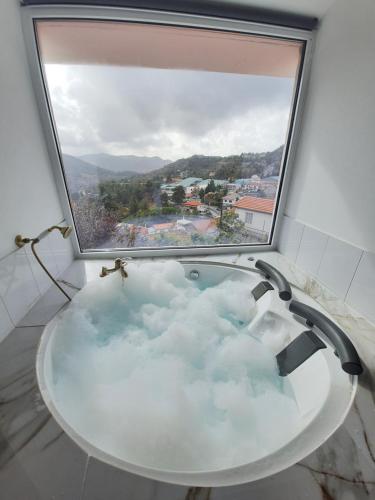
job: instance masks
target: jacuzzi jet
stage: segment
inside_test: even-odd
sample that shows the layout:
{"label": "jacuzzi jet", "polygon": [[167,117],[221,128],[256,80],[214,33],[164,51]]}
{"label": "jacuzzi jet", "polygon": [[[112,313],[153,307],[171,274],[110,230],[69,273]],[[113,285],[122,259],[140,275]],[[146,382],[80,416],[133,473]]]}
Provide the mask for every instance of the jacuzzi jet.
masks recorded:
{"label": "jacuzzi jet", "polygon": [[190,271],[190,272],[189,276],[191,280],[198,280],[198,279],[200,275],[199,271],[195,270],[194,270]]}

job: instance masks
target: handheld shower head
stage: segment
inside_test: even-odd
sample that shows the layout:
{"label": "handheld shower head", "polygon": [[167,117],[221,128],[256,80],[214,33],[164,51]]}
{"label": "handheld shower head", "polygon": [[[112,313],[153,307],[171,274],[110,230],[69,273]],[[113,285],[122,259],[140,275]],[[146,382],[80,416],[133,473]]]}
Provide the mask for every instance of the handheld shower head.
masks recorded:
{"label": "handheld shower head", "polygon": [[15,243],[20,249],[26,244],[30,243],[32,252],[35,258],[41,267],[50,279],[65,296],[70,302],[71,298],[59,284],[45,266],[38,255],[36,251],[35,246],[36,245],[51,232],[56,229],[60,232],[64,239],[68,238],[72,231],[72,226],[51,226],[50,228],[46,229],[40,233],[37,237],[31,238],[27,238],[20,235],[15,236]]}
{"label": "handheld shower head", "polygon": [[72,226],[51,226],[51,227],[41,232],[37,237],[33,238],[26,238],[21,235],[17,235],[15,238],[15,244],[20,248],[26,244],[35,241],[35,243],[37,243],[55,229],[56,229],[60,232],[64,239],[68,238],[72,232]]}
{"label": "handheld shower head", "polygon": [[68,238],[72,232],[72,226],[53,226],[49,228],[48,231],[49,232],[53,231],[55,229],[59,230],[64,239]]}

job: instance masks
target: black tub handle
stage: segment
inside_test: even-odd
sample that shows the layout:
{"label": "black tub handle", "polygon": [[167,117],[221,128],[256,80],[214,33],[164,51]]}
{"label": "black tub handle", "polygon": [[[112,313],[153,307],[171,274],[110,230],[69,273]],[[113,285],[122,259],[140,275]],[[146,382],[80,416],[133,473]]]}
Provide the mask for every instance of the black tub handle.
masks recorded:
{"label": "black tub handle", "polygon": [[331,341],[340,360],[343,370],[348,373],[354,375],[362,374],[363,370],[359,356],[351,341],[343,331],[332,321],[319,311],[293,299],[289,305],[289,310],[293,313],[305,319],[309,322],[309,325],[315,325]]}
{"label": "black tub handle", "polygon": [[267,279],[271,278],[276,284],[278,288],[279,292],[279,296],[281,300],[287,301],[291,300],[292,296],[291,288],[289,283],[283,275],[275,268],[273,266],[262,260],[257,260],[255,263],[255,267],[264,273]]}

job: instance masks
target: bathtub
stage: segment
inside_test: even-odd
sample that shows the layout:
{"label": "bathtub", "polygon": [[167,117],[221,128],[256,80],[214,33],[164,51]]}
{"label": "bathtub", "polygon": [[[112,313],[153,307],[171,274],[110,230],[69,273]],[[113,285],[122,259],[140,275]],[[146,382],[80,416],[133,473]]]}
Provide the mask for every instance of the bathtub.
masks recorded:
{"label": "bathtub", "polygon": [[[38,382],[42,396],[52,415],[68,435],[89,455],[116,467],[141,476],[156,480],[180,485],[199,486],[222,486],[239,484],[260,479],[281,471],[298,462],[311,453],[329,438],[343,422],[353,402],[357,387],[357,376],[344,373],[331,345],[318,351],[288,376],[297,405],[302,424],[288,440],[265,456],[226,469],[190,471],[186,470],[167,470],[125,460],[120,456],[102,449],[95,442],[88,440],[70,424],[64,415],[64,406],[56,403],[54,388],[54,351],[56,347],[56,327],[61,319],[62,311],[47,325],[43,333],[37,355],[36,365]],[[211,287],[228,280],[245,282],[252,290],[265,278],[254,269],[218,262],[186,260],[181,262],[187,278],[195,281],[197,286]],[[276,330],[282,326],[288,330],[291,339],[295,338],[306,329],[306,324],[301,320],[297,320],[288,309],[288,303],[280,299],[276,290],[270,290],[257,300],[253,317],[249,329],[249,334],[265,321]],[[302,292],[293,288],[293,297],[320,310],[320,306]]]}

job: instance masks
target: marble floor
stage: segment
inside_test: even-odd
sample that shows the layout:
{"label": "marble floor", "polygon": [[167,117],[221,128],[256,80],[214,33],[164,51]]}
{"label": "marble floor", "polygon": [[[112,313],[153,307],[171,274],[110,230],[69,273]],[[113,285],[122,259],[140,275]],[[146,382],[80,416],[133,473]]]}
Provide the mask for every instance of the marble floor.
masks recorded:
{"label": "marble floor", "polygon": [[[375,499],[375,407],[373,398],[371,368],[366,369],[356,401],[345,423],[324,445],[302,462],[278,474],[262,480],[238,486],[222,488],[197,488],[177,486],[146,479],[116,469],[87,456],[61,429],[52,417],[44,404],[38,389],[35,373],[35,355],[44,326],[64,304],[65,298],[57,289],[51,288],[18,325],[0,344],[0,500],[246,500],[354,500]],[[81,287],[89,277],[83,261],[75,261],[63,278]],[[375,349],[370,329],[362,324],[366,366],[370,365]],[[290,269],[285,268],[289,279],[291,279]],[[73,289],[66,287],[67,292],[74,293]],[[343,320],[349,321],[346,315]]]}

